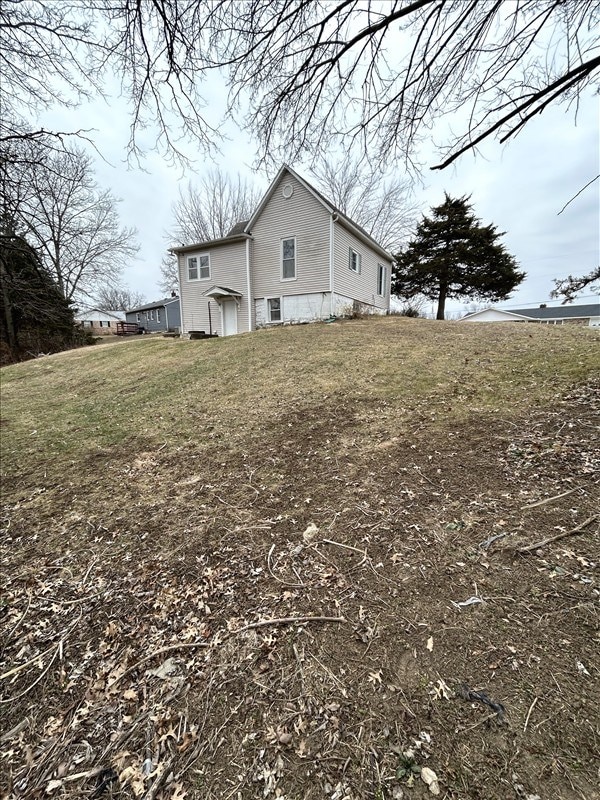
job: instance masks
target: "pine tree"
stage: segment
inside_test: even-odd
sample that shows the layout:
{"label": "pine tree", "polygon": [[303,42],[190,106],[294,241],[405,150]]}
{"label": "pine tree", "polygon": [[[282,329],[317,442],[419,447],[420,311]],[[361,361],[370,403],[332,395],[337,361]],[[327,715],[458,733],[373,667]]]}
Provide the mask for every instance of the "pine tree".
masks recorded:
{"label": "pine tree", "polygon": [[432,209],[432,217],[425,216],[418,224],[415,238],[409,242],[407,249],[395,256],[397,263],[392,276],[392,292],[401,298],[408,299],[420,294],[438,303],[436,319],[444,319],[446,299],[474,299],[494,302],[506,299],[525,277],[525,273],[518,271],[516,261],[500,241],[503,234],[493,225],[484,226],[475,216],[467,197],[455,199],[446,194],[444,203]]}
{"label": "pine tree", "polygon": [[56,352],[73,345],[76,332],[74,325],[73,310],[44,266],[34,248],[22,237],[16,234],[5,224],[0,232],[0,337],[4,346],[0,355],[3,362],[19,360],[41,352]]}

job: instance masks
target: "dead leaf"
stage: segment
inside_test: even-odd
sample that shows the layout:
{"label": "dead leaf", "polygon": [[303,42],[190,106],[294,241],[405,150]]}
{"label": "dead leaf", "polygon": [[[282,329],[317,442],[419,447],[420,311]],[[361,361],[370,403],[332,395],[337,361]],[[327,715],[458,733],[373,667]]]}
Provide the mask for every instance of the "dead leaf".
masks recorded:
{"label": "dead leaf", "polygon": [[427,646],[426,644],[427,649],[431,652],[433,649],[434,644],[433,641],[433,637],[429,637],[427,641]]}
{"label": "dead leaf", "polygon": [[153,675],[163,680],[167,679],[171,675],[176,672],[178,668],[176,659],[170,657],[163,662],[160,666],[155,669],[146,670],[147,674]]}
{"label": "dead leaf", "polygon": [[318,533],[319,529],[315,523],[311,522],[307,527],[304,532],[302,536],[303,536],[303,540],[306,544],[310,544],[314,539]]}
{"label": "dead leaf", "polygon": [[428,786],[431,793],[436,796],[440,794],[440,789],[437,776],[435,772],[431,769],[427,767],[422,767],[420,775],[424,783]]}

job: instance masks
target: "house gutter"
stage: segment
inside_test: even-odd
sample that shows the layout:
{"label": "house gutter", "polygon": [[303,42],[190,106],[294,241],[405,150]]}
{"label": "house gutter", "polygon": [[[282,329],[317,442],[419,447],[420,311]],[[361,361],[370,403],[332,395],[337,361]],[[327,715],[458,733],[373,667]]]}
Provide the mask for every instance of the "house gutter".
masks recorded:
{"label": "house gutter", "polygon": [[371,238],[366,236],[364,232],[355,227],[347,218],[335,214],[335,218],[338,223],[347,229],[362,242],[377,252],[380,256],[384,258],[389,262],[393,262],[393,255],[387,251]]}
{"label": "house gutter", "polygon": [[246,267],[248,306],[248,331],[253,331],[252,322],[252,305],[253,305],[251,293],[250,263],[250,262],[250,239],[246,238]]}

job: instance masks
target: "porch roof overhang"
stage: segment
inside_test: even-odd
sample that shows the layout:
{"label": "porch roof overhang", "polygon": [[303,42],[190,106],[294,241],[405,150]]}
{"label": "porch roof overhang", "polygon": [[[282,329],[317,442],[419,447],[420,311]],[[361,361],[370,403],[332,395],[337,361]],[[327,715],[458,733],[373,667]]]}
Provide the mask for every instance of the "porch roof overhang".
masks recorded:
{"label": "porch roof overhang", "polygon": [[219,286],[214,286],[209,289],[203,293],[205,296],[213,298],[217,300],[229,297],[233,298],[237,300],[241,298],[242,294],[236,290],[225,287]]}

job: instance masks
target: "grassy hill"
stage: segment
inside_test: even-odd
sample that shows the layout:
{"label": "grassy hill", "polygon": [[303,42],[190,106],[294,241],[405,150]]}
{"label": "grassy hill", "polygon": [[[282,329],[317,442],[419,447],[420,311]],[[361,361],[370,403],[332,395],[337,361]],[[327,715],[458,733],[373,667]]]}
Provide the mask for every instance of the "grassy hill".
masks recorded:
{"label": "grassy hill", "polygon": [[261,798],[350,800],[440,797],[483,800],[599,798],[595,762],[599,748],[598,557],[600,350],[597,334],[587,329],[528,325],[472,325],[389,318],[277,329],[228,339],[193,342],[150,338],[65,353],[2,369],[3,589],[0,599],[0,792],[15,797]]}

